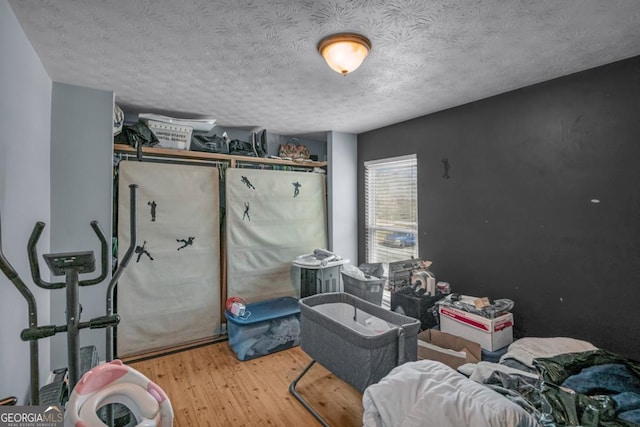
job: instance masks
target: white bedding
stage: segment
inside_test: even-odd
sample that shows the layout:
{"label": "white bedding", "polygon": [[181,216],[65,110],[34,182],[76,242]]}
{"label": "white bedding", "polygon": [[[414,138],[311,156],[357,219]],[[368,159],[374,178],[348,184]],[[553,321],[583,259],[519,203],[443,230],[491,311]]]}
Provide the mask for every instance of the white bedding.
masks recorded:
{"label": "white bedding", "polygon": [[496,392],[466,377],[440,362],[428,360],[406,363],[394,369],[378,383],[370,386],[364,391],[363,398],[364,411],[363,424],[367,427],[453,427],[466,426],[483,427],[493,426],[498,427],[509,426],[518,427],[539,426],[536,420],[523,409]]}
{"label": "white bedding", "polygon": [[499,360],[513,359],[533,369],[533,359],[551,357],[563,354],[597,350],[595,346],[589,342],[566,337],[549,337],[545,338],[535,337],[527,337],[516,340],[508,347],[508,351]]}

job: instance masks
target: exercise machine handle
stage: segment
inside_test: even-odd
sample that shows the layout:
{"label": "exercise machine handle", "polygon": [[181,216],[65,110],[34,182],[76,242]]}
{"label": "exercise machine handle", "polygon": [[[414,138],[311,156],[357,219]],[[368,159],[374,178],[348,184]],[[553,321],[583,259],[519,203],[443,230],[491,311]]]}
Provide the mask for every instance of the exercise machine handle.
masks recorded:
{"label": "exercise machine handle", "polygon": [[31,274],[34,283],[38,286],[45,289],[60,289],[65,287],[65,282],[50,283],[43,280],[41,277],[38,260],[38,255],[36,245],[45,227],[44,222],[38,221],[34,226],[34,228],[28,242],[28,255]]}
{"label": "exercise machine handle", "polygon": [[94,318],[89,321],[89,328],[94,329],[105,328],[115,326],[120,322],[120,317],[117,313],[116,315],[104,316]]}
{"label": "exercise machine handle", "polygon": [[[133,255],[137,244],[137,191],[138,185],[134,184],[129,184],[130,194],[130,244],[124,256],[120,261],[117,270],[113,275],[107,289],[106,298],[106,317],[112,316],[113,311],[113,299],[114,287]],[[106,331],[106,352],[105,359],[108,363],[113,359],[114,355],[113,346],[113,335],[112,328],[108,327]]]}
{"label": "exercise machine handle", "polygon": [[[11,265],[10,264],[6,259],[3,254],[0,245],[0,269],[7,278],[11,281],[18,279],[18,275]],[[1,242],[0,240],[0,244],[1,246]]]}
{"label": "exercise machine handle", "polygon": [[[35,225],[28,242],[28,254],[31,274],[34,282],[37,286],[46,289],[60,289],[66,287],[66,282],[61,282],[51,283],[42,279],[39,267],[37,247],[37,243],[45,227],[44,223],[39,221]],[[108,261],[109,253],[108,246],[106,238],[98,222],[94,220],[90,224],[101,243],[101,272],[100,276],[94,279],[86,280],[78,282],[79,286],[88,286],[100,283],[107,277],[109,260]]]}
{"label": "exercise machine handle", "polygon": [[[38,323],[37,316],[37,304],[35,298],[30,290],[20,278],[15,270],[4,256],[2,249],[1,218],[0,219],[0,269],[13,284],[26,301],[28,306],[29,328],[36,328]],[[30,394],[30,401],[31,405],[39,405],[39,372],[38,359],[39,351],[37,341],[30,341],[30,375],[31,379]]]}
{"label": "exercise machine handle", "polygon": [[1,244],[1,234],[0,237],[0,269],[5,275],[14,285],[27,302],[29,311],[29,324],[33,326],[37,325],[37,305],[33,294],[20,278],[14,269],[5,257],[2,251]]}
{"label": "exercise machine handle", "polygon": [[133,184],[129,184],[130,194],[130,244],[125,254],[120,262],[116,271],[113,275],[109,285],[109,290],[113,287],[127,266],[134,253],[137,242],[137,216],[136,214],[137,196],[136,192],[139,185]]}
{"label": "exercise machine handle", "polygon": [[78,282],[79,286],[88,286],[95,285],[102,282],[106,278],[108,273],[109,257],[110,252],[108,248],[108,244],[105,235],[100,226],[98,221],[93,220],[90,224],[101,243],[101,273],[99,277],[94,279],[86,280]]}
{"label": "exercise machine handle", "polygon": [[66,324],[64,328],[58,327],[55,325],[49,325],[45,326],[41,326],[24,329],[21,333],[20,337],[24,341],[33,341],[52,336],[59,332],[66,331]]}
{"label": "exercise machine handle", "polygon": [[[37,326],[23,329],[20,336],[23,341],[34,341],[52,336],[58,333],[68,331],[68,325],[47,325],[45,326]],[[102,316],[91,319],[87,322],[80,322],[78,325],[78,329],[82,329],[86,328],[95,329],[105,328],[115,326],[120,322],[120,316],[117,314],[109,316]]]}

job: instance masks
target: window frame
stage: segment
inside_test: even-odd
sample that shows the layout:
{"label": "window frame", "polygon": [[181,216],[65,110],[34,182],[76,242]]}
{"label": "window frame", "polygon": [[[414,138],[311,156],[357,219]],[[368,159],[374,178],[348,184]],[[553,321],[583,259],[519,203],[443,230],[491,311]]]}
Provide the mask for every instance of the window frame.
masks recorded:
{"label": "window frame", "polygon": [[[376,233],[382,232],[397,233],[409,233],[415,236],[414,243],[411,247],[412,253],[397,261],[413,257],[418,258],[419,251],[418,234],[419,229],[418,218],[418,206],[417,153],[407,155],[378,159],[364,162],[364,206],[365,258],[367,263],[374,262],[380,262],[375,259],[376,254],[381,252],[377,245],[382,245],[382,242],[376,242]],[[373,176],[376,172],[376,170],[380,171],[384,168],[392,168],[394,163],[400,163],[397,167],[397,171],[406,170],[410,171],[413,178],[412,187],[415,210],[411,216],[415,217],[415,222],[406,227],[398,226],[381,225],[379,219],[376,223],[376,212],[379,207],[375,203],[371,203],[372,193],[376,188],[371,188]],[[388,262],[382,261],[386,272],[388,269]]]}

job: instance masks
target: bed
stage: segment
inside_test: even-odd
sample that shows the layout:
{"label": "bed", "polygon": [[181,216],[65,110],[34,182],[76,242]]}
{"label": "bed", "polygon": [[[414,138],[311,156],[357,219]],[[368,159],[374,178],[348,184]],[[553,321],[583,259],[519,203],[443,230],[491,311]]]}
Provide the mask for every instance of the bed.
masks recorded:
{"label": "bed", "polygon": [[513,426],[519,427],[540,426],[640,426],[640,363],[602,350],[585,341],[559,337],[555,338],[525,338],[515,341],[497,363],[483,362],[462,365],[456,370],[434,360],[422,360],[406,363],[395,368],[378,382],[367,387],[363,394],[363,425],[369,427],[392,426],[396,427]]}

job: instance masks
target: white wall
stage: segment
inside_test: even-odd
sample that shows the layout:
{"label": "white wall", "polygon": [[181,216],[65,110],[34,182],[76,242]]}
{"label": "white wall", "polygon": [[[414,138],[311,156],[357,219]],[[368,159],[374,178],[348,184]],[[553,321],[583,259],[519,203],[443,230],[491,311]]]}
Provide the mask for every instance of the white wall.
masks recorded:
{"label": "white wall", "polygon": [[[26,244],[35,222],[40,221],[48,222],[50,218],[50,128],[52,83],[40,60],[22,30],[14,14],[6,0],[0,0],[0,97],[0,209],[2,224],[2,248],[6,257],[36,297],[38,305],[38,320],[41,325],[49,324],[49,292],[33,286],[27,259]],[[29,343],[19,340],[20,331],[28,326],[28,312],[26,302],[9,280],[0,272],[0,380],[0,397],[12,395],[18,397],[20,404],[25,404],[30,382],[29,375]],[[49,370],[49,343],[47,339],[39,341],[41,384]],[[46,229],[41,238],[41,250],[49,252],[49,233]]]}
{"label": "white wall", "polygon": [[[54,82],[52,92],[51,137],[51,221],[46,226],[51,235],[50,246],[53,253],[93,250],[96,260],[96,272],[80,276],[80,280],[88,280],[99,276],[101,265],[100,242],[90,226],[90,221],[97,220],[107,238],[110,253],[111,248],[113,145],[113,92],[70,85]],[[81,287],[79,292],[82,309],[81,322],[105,314],[106,287],[111,276],[111,269],[109,265],[107,279],[101,283],[90,287]],[[51,338],[51,365],[53,369],[67,366],[67,334],[59,334]],[[80,333],[80,346],[95,345],[101,358],[105,358],[105,329],[82,329]],[[65,315],[66,299],[64,290],[56,290],[51,295],[51,321],[58,325],[66,323]],[[64,277],[53,277],[51,281],[64,281]],[[47,268],[42,262],[41,271]]]}
{"label": "white wall", "polygon": [[328,161],[328,208],[329,246],[332,251],[341,256],[350,260],[350,263],[357,266],[359,262],[357,256],[357,234],[358,230],[357,203],[357,135],[333,131],[328,133],[327,143]]}

